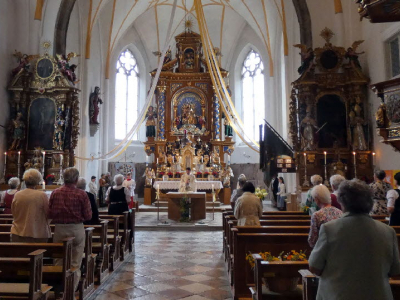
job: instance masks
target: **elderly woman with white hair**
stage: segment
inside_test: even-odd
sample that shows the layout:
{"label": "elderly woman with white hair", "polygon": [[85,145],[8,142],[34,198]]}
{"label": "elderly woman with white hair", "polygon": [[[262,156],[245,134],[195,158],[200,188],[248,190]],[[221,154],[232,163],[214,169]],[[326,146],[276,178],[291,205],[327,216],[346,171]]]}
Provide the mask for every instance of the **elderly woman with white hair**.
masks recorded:
{"label": "elderly woman with white hair", "polygon": [[[320,209],[319,208],[315,202],[311,194],[312,188],[310,188],[307,194],[306,205],[307,206],[311,209],[309,209],[310,214],[311,214],[316,211]],[[318,185],[321,185],[323,181],[323,178],[319,175],[316,174],[316,175],[311,176],[311,182],[313,186],[314,187]]]}
{"label": "elderly woman with white hair", "polygon": [[107,190],[106,197],[106,202],[108,205],[108,215],[120,215],[124,212],[129,210],[128,205],[131,200],[131,193],[129,189],[123,186],[124,180],[124,176],[121,174],[117,174],[114,178],[115,185]]}
{"label": "elderly woman with white hair", "polygon": [[346,179],[341,175],[337,174],[330,177],[330,184],[332,188],[333,192],[331,195],[331,205],[341,210],[343,209],[337,199],[337,192],[341,182],[345,181]]}
{"label": "elderly woman with white hair", "polygon": [[10,188],[2,194],[0,202],[0,207],[4,207],[4,214],[11,214],[11,205],[13,201],[14,197],[14,196],[18,190],[18,187],[20,183],[20,181],[17,177],[13,177],[9,179],[8,184]]}
{"label": "elderly woman with white hair", "polygon": [[37,185],[43,180],[42,175],[35,169],[28,169],[23,176],[23,180],[25,181],[27,188],[15,194],[11,207],[14,220],[11,228],[12,242],[39,243],[47,242],[51,236],[51,232],[49,224],[49,220],[47,216],[49,208],[49,202],[48,198],[44,192],[36,190]]}
{"label": "elderly woman with white hair", "polygon": [[315,202],[319,206],[320,210],[314,213],[311,218],[311,223],[308,241],[311,248],[313,248],[318,240],[319,232],[321,225],[330,221],[340,218],[342,215],[342,211],[331,205],[331,196],[329,191],[327,187],[323,185],[317,185],[312,189],[311,194]]}

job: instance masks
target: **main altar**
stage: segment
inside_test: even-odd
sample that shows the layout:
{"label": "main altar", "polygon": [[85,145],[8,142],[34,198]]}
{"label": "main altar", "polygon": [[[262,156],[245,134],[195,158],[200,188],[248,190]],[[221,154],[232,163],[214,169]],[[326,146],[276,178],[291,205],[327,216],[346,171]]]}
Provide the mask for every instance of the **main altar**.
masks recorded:
{"label": "main altar", "polygon": [[[202,44],[200,35],[187,28],[184,32],[175,37],[176,43],[176,53],[173,59],[170,49],[164,59],[162,70],[158,80],[154,103],[146,114],[146,132],[147,140],[144,148],[147,155],[146,183],[144,204],[149,205],[155,201],[155,188],[158,187],[161,191],[161,198],[169,191],[178,190],[181,175],[189,168],[201,190],[208,191],[207,198],[211,199],[211,193],[212,187],[223,195],[224,203],[229,204],[230,192],[230,177],[233,176],[230,166],[230,156],[234,150],[234,142],[232,138],[232,128],[220,109],[220,102],[215,93],[210,74],[202,54]],[[223,78],[227,77],[228,73],[220,67]],[[153,78],[156,73],[156,69],[150,73]]]}

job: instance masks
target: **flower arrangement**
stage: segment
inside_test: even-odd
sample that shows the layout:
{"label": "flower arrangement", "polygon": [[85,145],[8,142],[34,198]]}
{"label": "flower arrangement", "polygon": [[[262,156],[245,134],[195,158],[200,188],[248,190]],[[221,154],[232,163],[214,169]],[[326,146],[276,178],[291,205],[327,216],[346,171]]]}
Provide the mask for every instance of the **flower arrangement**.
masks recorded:
{"label": "flower arrangement", "polygon": [[169,172],[166,174],[170,177],[173,177],[173,172],[169,171],[171,172]]}
{"label": "flower arrangement", "polygon": [[260,187],[256,188],[255,193],[255,195],[259,198],[261,199],[259,200],[264,200],[265,198],[268,194],[266,190],[265,189],[261,189]]}
{"label": "flower arrangement", "polygon": [[176,172],[175,174],[176,178],[180,178],[181,177],[181,173],[180,172]]}
{"label": "flower arrangement", "polygon": [[217,171],[213,171],[212,174],[214,177],[218,177],[218,173],[219,174]]}
{"label": "flower arrangement", "polygon": [[7,174],[5,177],[6,182],[7,184],[9,180],[13,177],[15,177],[11,174]]}
{"label": "flower arrangement", "polygon": [[160,172],[159,173],[160,178],[161,177],[165,175],[165,173],[166,172],[162,171]]}
{"label": "flower arrangement", "polygon": [[[307,257],[304,251],[300,250],[300,252],[294,251],[296,250],[291,250],[291,251],[285,254],[282,251],[278,256],[274,256],[269,252],[260,252],[259,254],[265,262],[266,261],[306,261]],[[246,259],[249,263],[252,268],[254,268],[255,262],[251,252],[246,255]]]}
{"label": "flower arrangement", "polygon": [[208,172],[204,172],[205,177],[209,176],[211,174]]}
{"label": "flower arrangement", "polygon": [[306,205],[303,205],[301,208],[301,209],[305,214],[309,214],[309,211],[310,207]]}
{"label": "flower arrangement", "polygon": [[45,179],[50,181],[54,181],[55,180],[55,176],[52,174],[48,174],[50,175],[47,175]]}
{"label": "flower arrangement", "polygon": [[202,176],[202,172],[198,171],[196,174],[197,178],[201,178]]}

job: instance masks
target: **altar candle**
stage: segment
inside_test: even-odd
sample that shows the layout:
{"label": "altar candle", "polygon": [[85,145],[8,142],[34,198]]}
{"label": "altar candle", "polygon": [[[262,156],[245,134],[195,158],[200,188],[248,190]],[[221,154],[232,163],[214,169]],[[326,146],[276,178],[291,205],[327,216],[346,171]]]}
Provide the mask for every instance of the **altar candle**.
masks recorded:
{"label": "altar candle", "polygon": [[5,154],[5,163],[4,163],[6,167],[7,161],[7,152],[3,153]]}
{"label": "altar candle", "polygon": [[[158,195],[159,195],[160,190],[159,183],[157,186],[157,191]],[[158,197],[159,197],[159,196],[158,196]]]}
{"label": "altar candle", "polygon": [[212,193],[214,193],[214,184],[212,184]]}
{"label": "altar candle", "polygon": [[218,161],[220,165],[220,157],[218,157]]}
{"label": "altar candle", "polygon": [[175,157],[173,155],[173,163],[175,163]]}
{"label": "altar candle", "polygon": [[157,157],[157,163],[158,165],[158,161],[159,161]]}
{"label": "altar candle", "polygon": [[229,154],[228,156],[228,165],[230,165],[230,158],[231,158]]}
{"label": "altar candle", "polygon": [[374,152],[372,153],[373,157],[373,166],[375,166],[375,157],[376,153]]}
{"label": "altar candle", "polygon": [[324,151],[324,158],[325,166],[327,164],[326,157],[327,153],[328,152]]}
{"label": "altar candle", "polygon": [[203,160],[204,156],[201,157],[201,161],[203,164]]}
{"label": "altar candle", "polygon": [[353,152],[353,157],[354,167],[356,164],[356,152]]}
{"label": "altar candle", "polygon": [[22,152],[18,151],[18,164],[20,164],[20,153]]}
{"label": "altar candle", "polygon": [[304,153],[304,159],[305,167],[307,164],[307,155],[308,154]]}
{"label": "altar candle", "polygon": [[46,189],[45,185],[45,181],[43,178],[42,185],[42,189],[45,190]]}

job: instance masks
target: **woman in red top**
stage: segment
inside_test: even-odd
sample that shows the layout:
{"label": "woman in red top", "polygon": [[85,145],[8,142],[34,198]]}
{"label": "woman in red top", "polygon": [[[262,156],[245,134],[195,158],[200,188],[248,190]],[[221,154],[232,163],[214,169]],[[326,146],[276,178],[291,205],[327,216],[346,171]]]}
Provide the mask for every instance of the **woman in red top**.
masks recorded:
{"label": "woman in red top", "polygon": [[9,179],[8,184],[10,187],[10,189],[9,189],[2,194],[0,203],[2,204],[0,206],[5,207],[4,214],[11,214],[11,205],[13,201],[15,193],[17,192],[17,189],[20,183],[20,181],[17,177],[13,177]]}
{"label": "woman in red top", "polygon": [[330,182],[332,189],[333,193],[331,195],[331,205],[341,210],[342,210],[341,204],[338,201],[337,197],[337,193],[339,186],[341,182],[347,180],[341,175],[337,174],[330,177]]}

